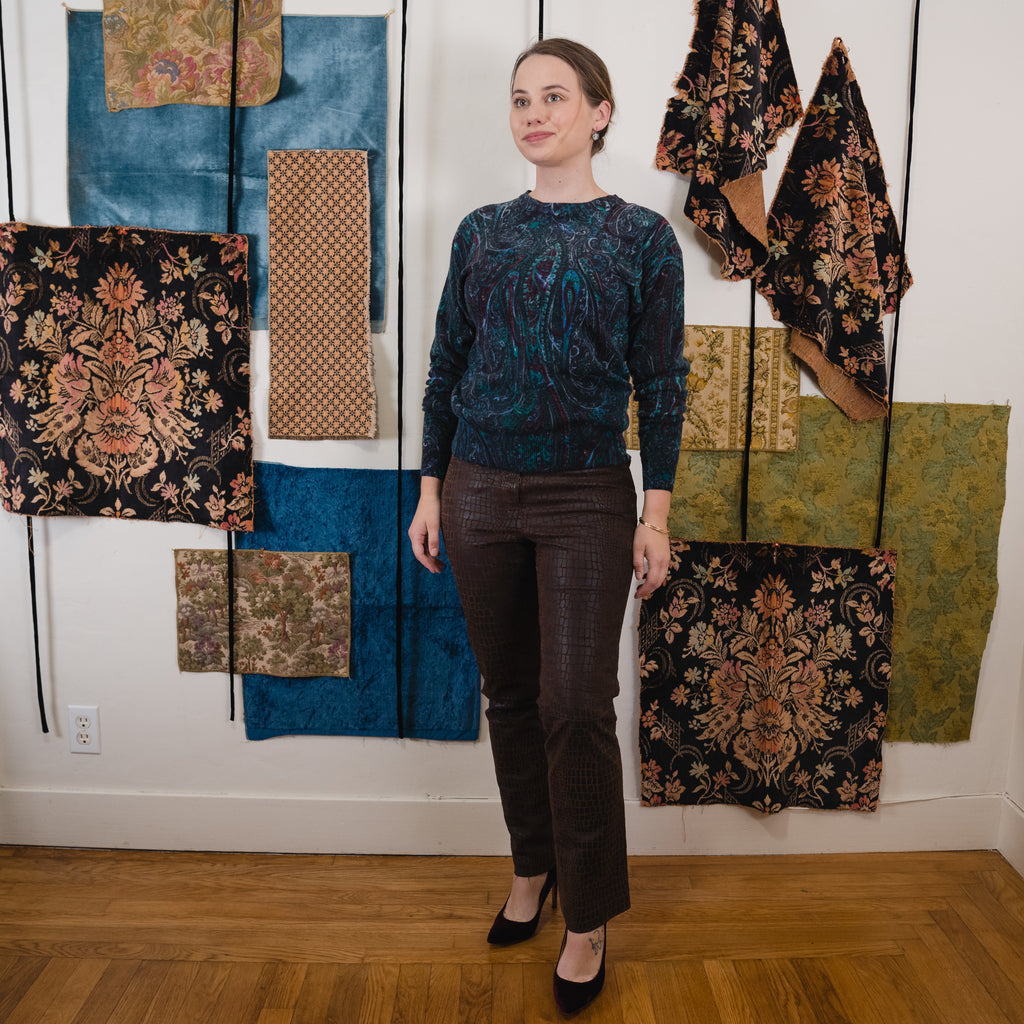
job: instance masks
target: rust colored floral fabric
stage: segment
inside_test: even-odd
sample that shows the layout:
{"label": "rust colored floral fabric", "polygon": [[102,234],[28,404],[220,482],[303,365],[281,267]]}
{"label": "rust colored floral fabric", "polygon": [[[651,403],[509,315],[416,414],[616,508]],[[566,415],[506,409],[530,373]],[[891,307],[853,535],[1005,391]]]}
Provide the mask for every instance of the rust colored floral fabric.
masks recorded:
{"label": "rust colored floral fabric", "polygon": [[668,102],[655,159],[656,167],[692,176],[684,213],[722,251],[721,277],[732,280],[749,279],[768,257],[762,175],[769,154],[785,130],[800,120],[802,107],[777,0],[698,0],[691,50],[675,86],[676,94]]}
{"label": "rust colored floral fabric", "polygon": [[271,342],[269,436],[273,438],[314,439],[372,438],[376,436],[376,406],[369,313],[370,294],[369,190],[366,152],[357,150],[268,151],[270,275],[269,313]]}
{"label": "rust colored floral fabric", "polygon": [[[885,415],[889,400],[882,316],[894,311],[900,284],[901,245],[878,148],[845,45],[837,38],[827,59],[769,213],[770,259],[757,279],[757,288],[767,299],[776,318],[791,327],[790,349],[816,374],[820,388],[852,419],[859,421]],[[913,281],[905,269],[902,283],[904,293]]]}
{"label": "rust colored floral fabric", "polygon": [[[180,103],[225,106],[230,102],[232,63],[233,4],[227,0],[104,0],[103,20],[104,70],[107,105],[110,111]],[[241,107],[265,104],[277,94],[281,78],[282,56],[281,0],[239,0],[238,67],[236,78],[236,101]]]}
{"label": "rust colored floral fabric", "polygon": [[252,530],[252,445],[249,403],[249,323],[246,237],[115,227],[52,228],[10,222],[0,227],[0,502],[7,511],[32,515],[77,515],[193,522],[234,531]]}
{"label": "rust colored floral fabric", "polygon": [[641,801],[644,805],[728,803],[774,813],[786,807],[861,810],[877,809],[890,678],[896,553],[892,551],[762,544],[694,543],[673,540],[669,578],[641,607],[639,620]]}
{"label": "rust colored floral fabric", "polygon": [[[348,677],[351,631],[350,603],[351,583],[348,555],[344,553],[281,552],[239,549],[234,552],[235,666],[238,672],[294,677]],[[178,662],[181,672],[228,672],[228,639],[227,552],[223,550],[178,549],[174,552],[177,606]]]}

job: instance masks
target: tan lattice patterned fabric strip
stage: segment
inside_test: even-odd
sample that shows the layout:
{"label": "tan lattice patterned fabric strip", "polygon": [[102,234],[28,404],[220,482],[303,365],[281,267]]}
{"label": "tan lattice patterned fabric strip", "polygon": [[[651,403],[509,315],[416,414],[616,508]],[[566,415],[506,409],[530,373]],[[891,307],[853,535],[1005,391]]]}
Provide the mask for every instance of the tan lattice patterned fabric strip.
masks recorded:
{"label": "tan lattice patterned fabric strip", "polygon": [[369,313],[369,195],[366,152],[357,150],[268,151],[269,283],[270,370],[269,437],[284,439],[362,439],[376,437],[377,428]]}
{"label": "tan lattice patterned fabric strip", "polygon": [[[681,451],[735,450],[744,448],[746,416],[749,328],[723,326],[687,325],[685,332],[685,354],[691,365],[687,380],[687,412],[681,436]],[[787,347],[788,328],[757,327],[756,332],[755,365],[755,389],[752,423],[752,450],[795,451],[798,445],[800,376],[797,364]],[[630,405],[627,448],[639,448],[637,408],[634,400]]]}

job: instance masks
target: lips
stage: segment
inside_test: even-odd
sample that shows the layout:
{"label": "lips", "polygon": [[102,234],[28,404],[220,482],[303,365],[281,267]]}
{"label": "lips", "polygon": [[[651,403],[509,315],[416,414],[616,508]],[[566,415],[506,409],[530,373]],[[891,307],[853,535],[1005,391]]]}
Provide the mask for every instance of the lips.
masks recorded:
{"label": "lips", "polygon": [[549,132],[532,132],[524,136],[524,141],[528,143],[540,142],[551,137],[555,133]]}

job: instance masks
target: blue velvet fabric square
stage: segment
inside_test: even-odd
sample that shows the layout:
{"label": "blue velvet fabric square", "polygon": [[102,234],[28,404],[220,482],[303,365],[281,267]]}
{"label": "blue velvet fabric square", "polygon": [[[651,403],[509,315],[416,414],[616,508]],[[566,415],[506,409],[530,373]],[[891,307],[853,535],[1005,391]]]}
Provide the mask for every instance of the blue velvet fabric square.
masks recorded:
{"label": "blue velvet fabric square", "polygon": [[[404,530],[396,524],[397,470],[312,469],[257,462],[255,466],[255,532],[237,535],[238,548],[290,551],[348,551],[351,569],[351,653],[349,678],[292,679],[247,674],[242,677],[246,735],[251,740],[291,734],[398,736],[398,715],[396,673],[396,544],[402,544],[401,699],[403,734],[414,739],[475,740],[479,729],[479,673],[468,642],[462,610],[450,569],[438,575],[430,574],[413,559]],[[403,525],[411,520],[419,494],[419,472],[402,472]]]}
{"label": "blue velvet fabric square", "polygon": [[[378,331],[384,318],[387,95],[387,17],[284,16],[282,20],[283,68],[278,96],[265,105],[236,109],[234,231],[250,236],[249,267],[254,329],[266,329],[268,277],[267,150],[354,149],[367,150],[371,201],[371,322]],[[227,229],[228,108],[178,104],[110,112],[106,106],[101,13],[69,11],[68,182],[70,220],[73,225],[123,225],[215,233]]]}

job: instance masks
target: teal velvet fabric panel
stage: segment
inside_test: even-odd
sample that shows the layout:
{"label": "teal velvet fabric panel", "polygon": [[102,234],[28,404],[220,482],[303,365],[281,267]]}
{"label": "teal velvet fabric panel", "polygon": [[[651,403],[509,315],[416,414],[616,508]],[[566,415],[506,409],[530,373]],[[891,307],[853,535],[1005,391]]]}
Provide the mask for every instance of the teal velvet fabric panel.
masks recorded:
{"label": "teal velvet fabric panel", "polygon": [[[271,149],[358,149],[367,151],[371,200],[371,321],[378,331],[385,315],[385,224],[387,97],[387,18],[381,17],[283,16],[283,66],[280,92],[270,103],[236,110],[234,230],[249,236],[254,329],[267,328],[268,237],[266,152]],[[124,225],[217,233],[227,228],[228,108],[178,105],[109,112],[106,106],[101,12],[67,12],[69,60],[68,127],[68,187],[70,220],[72,225]]]}
{"label": "teal velvet fabric panel", "polygon": [[[395,512],[399,474],[394,470],[311,469],[257,462],[255,468],[255,532],[237,536],[238,548],[286,551],[348,551],[351,569],[351,641],[350,676],[294,679],[247,674],[242,677],[246,736],[254,740],[290,734],[397,736],[395,604],[396,542],[404,544],[402,563],[402,714],[405,737],[441,740],[476,740],[479,727],[479,673],[468,642],[462,610],[450,569],[434,576],[413,560],[404,531],[398,536]],[[403,525],[412,518],[419,492],[419,472],[403,471]]]}

